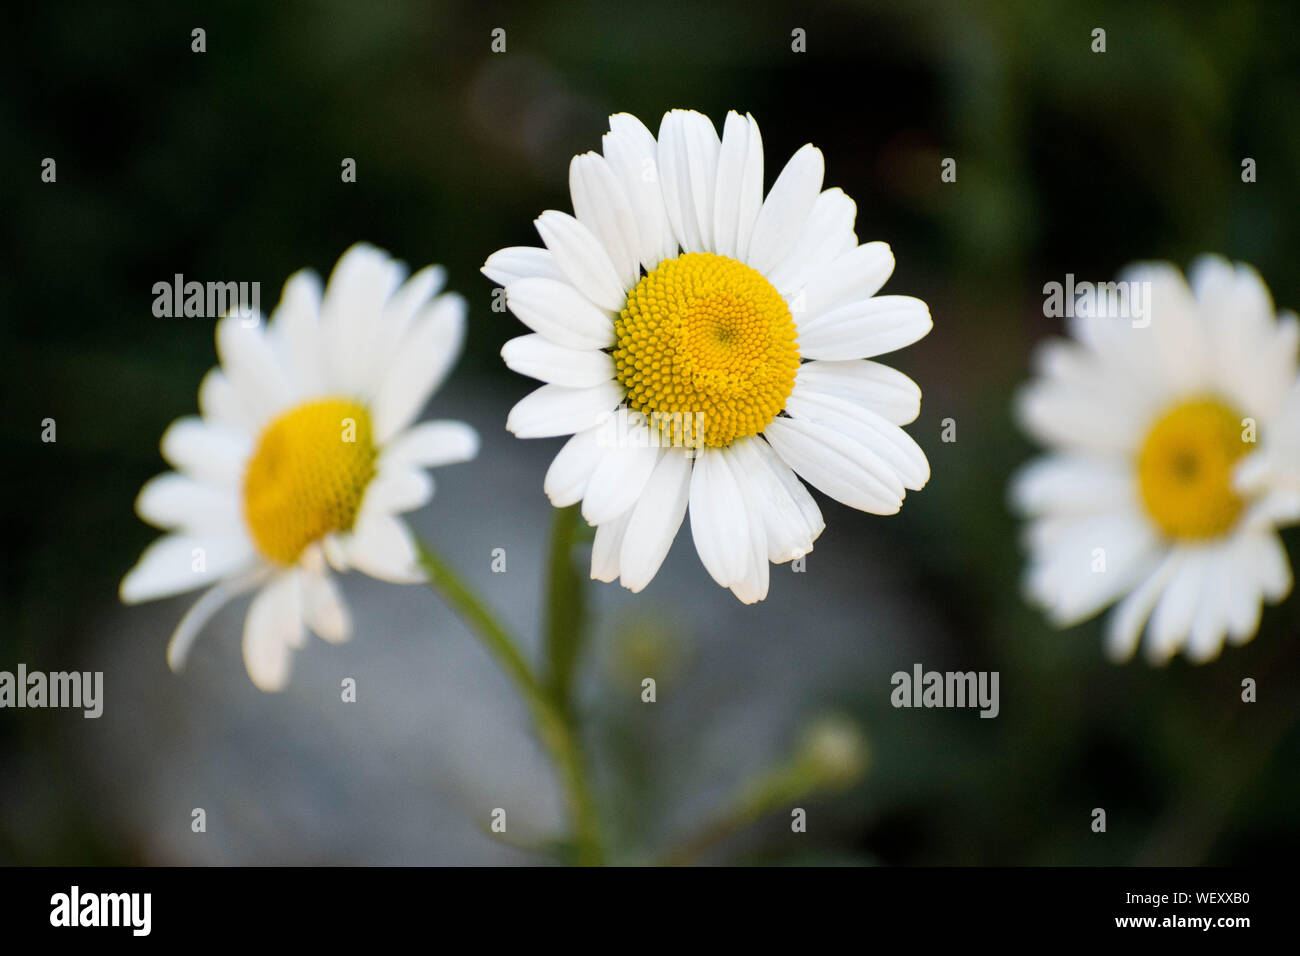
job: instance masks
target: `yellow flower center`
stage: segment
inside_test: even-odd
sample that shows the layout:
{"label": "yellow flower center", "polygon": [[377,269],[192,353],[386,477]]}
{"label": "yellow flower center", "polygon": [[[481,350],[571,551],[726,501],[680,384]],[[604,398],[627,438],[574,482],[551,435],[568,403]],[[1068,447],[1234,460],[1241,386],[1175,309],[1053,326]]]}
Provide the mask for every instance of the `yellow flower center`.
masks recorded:
{"label": "yellow flower center", "polygon": [[258,550],[267,560],[284,565],[295,563],[306,546],[332,532],[351,530],[365,489],[375,472],[376,451],[373,444],[370,417],[365,407],[346,399],[332,398],[304,403],[281,414],[264,428],[248,464],[243,489],[245,517]]}
{"label": "yellow flower center", "polygon": [[618,381],[626,387],[628,405],[646,415],[674,445],[725,447],[738,438],[759,434],[783,408],[792,390],[800,362],[794,322],[786,301],[760,273],[739,261],[711,253],[687,253],[661,263],[633,288],[615,325],[616,345],[613,353]]}
{"label": "yellow flower center", "polygon": [[1158,419],[1148,434],[1138,455],[1138,473],[1141,496],[1151,520],[1170,538],[1201,539],[1222,535],[1232,527],[1242,511],[1243,501],[1232,488],[1231,474],[1234,463],[1249,449],[1243,438],[1242,417],[1218,399],[1202,398],[1178,404]]}

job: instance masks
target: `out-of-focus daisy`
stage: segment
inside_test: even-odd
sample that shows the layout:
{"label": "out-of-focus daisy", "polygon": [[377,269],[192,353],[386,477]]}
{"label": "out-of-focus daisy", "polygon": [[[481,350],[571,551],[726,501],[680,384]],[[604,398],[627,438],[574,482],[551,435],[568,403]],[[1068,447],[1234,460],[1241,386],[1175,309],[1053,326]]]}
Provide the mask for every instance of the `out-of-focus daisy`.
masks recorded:
{"label": "out-of-focus daisy", "polygon": [[1300,514],[1300,379],[1291,388],[1272,427],[1260,436],[1259,449],[1244,457],[1236,471],[1237,487],[1245,493],[1270,492],[1279,499],[1279,506],[1282,511],[1293,505],[1296,512]]}
{"label": "out-of-focus daisy", "polygon": [[1181,648],[1195,662],[1218,656],[1224,642],[1245,643],[1256,633],[1262,602],[1277,602],[1291,590],[1291,572],[1275,526],[1294,517],[1296,496],[1261,469],[1252,483],[1243,470],[1266,435],[1295,428],[1286,399],[1296,379],[1298,330],[1295,315],[1277,316],[1267,288],[1253,269],[1208,256],[1193,264],[1189,286],[1175,268],[1157,264],[1132,266],[1121,280],[1149,284],[1149,316],[1131,320],[1090,307],[1072,321],[1072,341],[1052,340],[1037,353],[1038,377],[1019,395],[1018,414],[1027,432],[1051,448],[1051,454],[1024,467],[1011,486],[1012,504],[1032,519],[1025,534],[1030,557],[1025,589],[1058,626],[1070,626],[1118,600],[1107,624],[1106,650],[1116,659],[1128,659],[1146,631],[1145,647],[1151,662],[1163,663]]}
{"label": "out-of-focus daisy", "polygon": [[639,591],[655,576],[688,510],[696,549],[709,575],[748,604],[766,597],[770,562],[785,562],[809,552],[824,526],[817,504],[795,475],[848,506],[883,515],[897,512],[907,489],[920,489],[930,477],[926,456],[901,427],[919,414],[920,389],[908,377],[868,359],[915,342],[932,328],[927,306],[915,297],[875,295],[893,271],[893,255],[882,241],[859,245],[854,229],[856,206],[840,189],[822,190],[823,158],[811,144],[799,149],[763,196],[764,158],[758,127],[753,118],[729,113],[720,138],[707,116],[675,110],[664,117],[657,137],[627,113],[612,116],[601,154],[577,155],[569,168],[574,215],[548,210],[535,223],[546,248],[514,247],[493,254],[482,271],[505,288],[509,308],[534,333],[513,339],[502,350],[509,367],[546,383],[513,407],[506,426],[521,439],[572,435],[547,472],[543,488],[557,508],[582,502],[582,514],[596,529],[591,576]]}
{"label": "out-of-focus daisy", "polygon": [[200,415],[175,421],[161,438],[162,456],[176,469],[148,481],[135,504],[142,519],[169,532],[151,545],[121,583],[121,599],[131,604],[209,586],[180,622],[168,648],[168,662],[178,670],[200,630],[216,611],[237,594],[258,588],[243,626],[243,656],[251,679],[262,690],[279,690],[288,680],[291,652],[305,645],[307,627],[329,642],[343,642],[350,634],[350,616],[329,571],[355,568],[383,581],[423,581],[410,531],[398,515],[425,504],[434,490],[425,468],[472,459],[479,443],[474,430],[452,420],[412,424],[454,363],[464,338],[465,303],[458,295],[438,293],[445,279],[441,267],[429,267],[406,279],[404,266],[363,243],[350,248],[338,262],[323,293],[316,274],[303,270],[290,278],[267,326],[232,313],[217,323],[216,336],[220,365],[207,374],[199,389]]}

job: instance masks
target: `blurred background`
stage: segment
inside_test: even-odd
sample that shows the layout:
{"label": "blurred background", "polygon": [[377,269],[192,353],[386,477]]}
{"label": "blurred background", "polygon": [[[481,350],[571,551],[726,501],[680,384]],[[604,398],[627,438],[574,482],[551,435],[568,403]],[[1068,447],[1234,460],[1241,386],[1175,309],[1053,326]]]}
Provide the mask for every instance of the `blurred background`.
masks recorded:
{"label": "blurred background", "polygon": [[[180,677],[167,671],[163,648],[192,596],[129,609],[118,604],[117,583],[155,533],[132,514],[140,484],[164,468],[157,441],[171,419],[195,412],[199,378],[215,361],[212,320],[153,316],[153,283],[186,278],[261,282],[264,310],[298,267],[327,272],[347,245],[364,238],[416,267],[440,261],[471,305],[467,355],[425,414],[469,420],[485,438],[478,461],[438,472],[439,495],[414,519],[528,641],[536,641],[550,512],[540,482],[560,440],[518,442],[504,431],[505,411],[534,385],[504,369],[497,350],[523,327],[491,306],[492,287],[477,268],[499,246],[538,243],[530,223],[544,208],[566,209],[569,157],[599,146],[609,112],[632,111],[654,128],[667,108],[752,111],[762,127],[769,184],[786,157],[808,140],[825,151],[827,180],[857,199],[859,239],[889,241],[899,264],[885,291],[924,297],[936,322],[932,335],[888,360],[924,386],[921,418],[909,429],[929,454],[935,477],[892,518],[873,518],[821,499],[828,525],[802,575],[774,567],[769,600],[748,609],[711,582],[682,533],[657,580],[640,596],[592,583],[592,646],[582,668],[581,714],[606,823],[621,861],[659,860],[714,827],[736,793],[791,757],[808,727],[829,714],[855,723],[870,749],[869,772],[852,788],[808,799],[808,832],[794,835],[785,810],[702,847],[696,859],[718,863],[1016,864],[1247,863],[1289,860],[1300,850],[1300,663],[1295,652],[1300,600],[1266,611],[1258,638],[1205,667],[1106,664],[1096,622],[1058,633],[1020,599],[1017,524],[1005,509],[1006,477],[1034,451],[1013,427],[1008,406],[1036,341],[1060,328],[1042,314],[1042,286],[1067,274],[1101,281],[1135,258],[1187,262],[1205,250],[1254,263],[1283,307],[1300,307],[1300,43],[1300,7],[1290,3],[967,2],[686,3],[95,3],[26,4],[7,11],[0,102],[0,307],[6,415],[0,670],[103,670],[106,706],[99,721],[72,711],[0,711],[0,863],[530,863],[563,822],[560,796],[507,682],[457,619],[426,589],[344,579],[358,628],[348,646],[308,645],[284,694],[257,693],[239,660],[244,602],[218,615]],[[889,675],[920,661],[927,669],[1000,671],[1001,714],[891,708]],[[486,833],[494,807],[508,808],[508,843]],[[657,678],[658,703],[640,702],[641,677]],[[1258,704],[1240,703],[1242,678],[1258,680]],[[506,548],[508,573],[490,573],[492,549]],[[342,678],[357,679],[357,703],[339,701]],[[957,182],[940,182],[941,158],[957,159]],[[41,183],[42,158],[57,159],[57,183]],[[57,444],[40,442],[42,419],[57,420]],[[1107,833],[1091,832],[1092,808],[1107,809]],[[1257,160],[1258,182],[1241,182],[1242,158]],[[206,30],[207,53],[190,52],[193,28]],[[506,53],[490,52],[492,29],[506,30]],[[356,183],[340,181],[343,158],[356,159]],[[191,810],[202,807],[208,832],[191,832]],[[1107,52],[1090,51],[1095,27],[1106,29]],[[956,420],[956,443],[939,441],[945,418]],[[791,52],[794,29],[805,29],[807,53]]]}

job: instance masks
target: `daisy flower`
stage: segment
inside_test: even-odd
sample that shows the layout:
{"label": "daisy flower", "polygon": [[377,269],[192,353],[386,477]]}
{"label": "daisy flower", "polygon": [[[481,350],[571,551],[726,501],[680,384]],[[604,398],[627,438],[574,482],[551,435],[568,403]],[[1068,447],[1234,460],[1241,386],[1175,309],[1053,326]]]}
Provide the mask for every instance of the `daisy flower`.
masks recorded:
{"label": "daisy flower", "polygon": [[427,503],[434,485],[424,468],[472,459],[478,448],[477,434],[465,424],[445,420],[412,424],[454,363],[464,338],[465,302],[456,294],[438,294],[445,278],[441,267],[428,267],[405,280],[405,269],[378,249],[356,244],[340,258],[323,293],[316,274],[303,270],[290,278],[268,324],[230,313],[215,328],[220,366],[209,371],[199,388],[200,415],[174,421],[161,438],[161,454],[176,469],[148,481],[135,503],[140,518],[169,532],[149,546],[119,586],[123,602],[135,603],[208,587],[178,625],[168,649],[169,664],[178,671],[202,627],[230,598],[257,588],[245,621],[241,649],[250,678],[262,690],[279,690],[288,680],[292,650],[304,647],[307,627],[329,642],[344,642],[350,634],[350,615],[330,572],[354,568],[386,582],[422,582],[412,535],[399,514]]}
{"label": "daisy flower", "polygon": [[1121,280],[1149,290],[1149,315],[1129,320],[1089,307],[1071,325],[1072,340],[1049,340],[1037,354],[1038,377],[1019,394],[1018,415],[1028,433],[1049,447],[1051,453],[1023,468],[1011,485],[1011,504],[1028,517],[1026,594],[1059,626],[1072,626],[1117,601],[1106,627],[1106,650],[1117,661],[1131,657],[1145,632],[1145,650],[1152,663],[1166,663],[1180,648],[1197,663],[1216,658],[1226,640],[1236,645],[1250,640],[1257,630],[1262,602],[1277,602],[1289,592],[1293,579],[1276,527],[1295,516],[1295,493],[1269,478],[1269,468],[1258,466],[1252,482],[1246,471],[1263,436],[1294,431],[1296,407],[1286,401],[1297,376],[1298,327],[1295,315],[1277,316],[1267,288],[1253,269],[1208,256],[1192,265],[1189,285],[1175,268],[1158,264],[1132,266]]}
{"label": "daisy flower", "polygon": [[748,604],[765,598],[770,566],[809,553],[824,524],[819,508],[799,478],[845,505],[877,514],[897,513],[907,489],[920,489],[930,477],[926,455],[901,428],[919,413],[920,389],[907,376],[869,359],[913,343],[932,328],[927,306],[917,298],[875,295],[893,271],[894,258],[884,242],[859,243],[854,231],[856,206],[840,189],[823,190],[823,154],[810,144],[794,154],[763,198],[764,155],[755,119],[729,112],[720,137],[708,118],[694,111],[665,114],[657,138],[633,115],[612,115],[601,152],[575,156],[569,169],[574,215],[547,210],[535,222],[544,246],[500,249],[482,270],[505,290],[508,307],[533,333],[510,340],[501,351],[509,368],[545,383],[512,408],[506,427],[520,438],[571,436],[548,469],[543,488],[557,508],[582,502],[582,516],[596,528],[591,577],[639,591],[654,578],[688,510],[697,554],[713,579]]}

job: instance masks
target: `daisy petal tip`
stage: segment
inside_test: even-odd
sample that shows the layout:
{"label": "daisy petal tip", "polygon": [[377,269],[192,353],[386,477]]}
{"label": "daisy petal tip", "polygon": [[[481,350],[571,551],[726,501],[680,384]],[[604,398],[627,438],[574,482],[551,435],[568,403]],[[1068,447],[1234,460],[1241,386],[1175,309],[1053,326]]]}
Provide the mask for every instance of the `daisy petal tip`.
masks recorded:
{"label": "daisy petal tip", "polygon": [[743,605],[750,606],[760,603],[766,599],[768,590],[764,589],[761,593],[740,588],[733,587],[729,589]]}
{"label": "daisy petal tip", "polygon": [[136,574],[134,569],[126,574],[119,584],[118,591],[119,599],[123,604],[130,605],[138,604],[143,602],[144,598],[140,597],[133,585]]}
{"label": "daisy petal tip", "polygon": [[289,676],[287,672],[282,675],[261,673],[255,674],[250,671],[249,676],[252,683],[258,690],[264,693],[279,693],[283,691],[288,683]]}
{"label": "daisy petal tip", "polygon": [[1108,641],[1104,645],[1103,652],[1106,659],[1112,664],[1118,666],[1126,664],[1132,660],[1136,649],[1130,645],[1119,645],[1116,641]]}
{"label": "daisy petal tip", "polygon": [[567,495],[561,492],[547,489],[544,485],[543,490],[552,507],[559,509],[565,508],[577,503],[579,499],[570,499]]}
{"label": "daisy petal tip", "polygon": [[481,438],[477,430],[467,425],[464,433],[465,441],[464,455],[460,462],[467,462],[476,459],[481,449]]}
{"label": "daisy petal tip", "polygon": [[166,656],[167,665],[173,674],[181,674],[184,670],[187,657],[186,651],[177,646],[178,642],[173,639],[169,644],[167,649]]}

